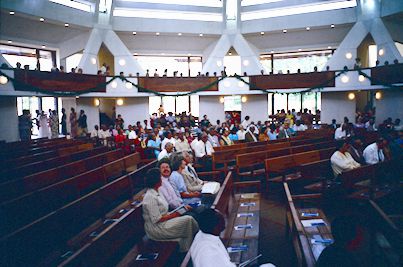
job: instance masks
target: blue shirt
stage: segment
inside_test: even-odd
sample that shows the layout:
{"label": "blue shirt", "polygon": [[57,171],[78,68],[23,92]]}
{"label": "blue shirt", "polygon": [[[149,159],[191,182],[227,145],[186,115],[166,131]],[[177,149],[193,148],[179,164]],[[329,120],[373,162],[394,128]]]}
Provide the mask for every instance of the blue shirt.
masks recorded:
{"label": "blue shirt", "polygon": [[169,180],[173,187],[177,189],[179,193],[186,192],[187,192],[187,189],[182,175],[177,171],[173,171],[170,176]]}
{"label": "blue shirt", "polygon": [[231,134],[233,133],[229,134],[229,136],[230,140],[235,141],[239,140],[238,139],[238,135],[236,134]]}
{"label": "blue shirt", "polygon": [[268,131],[267,134],[269,138],[269,140],[276,140],[277,138],[277,134],[275,132],[271,133],[271,131]]}
{"label": "blue shirt", "polygon": [[[148,139],[147,147],[160,147],[161,145],[161,141],[162,140],[158,139],[155,141],[151,139],[149,141]],[[160,154],[160,151],[158,150],[154,150],[155,155],[158,159],[158,155]]]}

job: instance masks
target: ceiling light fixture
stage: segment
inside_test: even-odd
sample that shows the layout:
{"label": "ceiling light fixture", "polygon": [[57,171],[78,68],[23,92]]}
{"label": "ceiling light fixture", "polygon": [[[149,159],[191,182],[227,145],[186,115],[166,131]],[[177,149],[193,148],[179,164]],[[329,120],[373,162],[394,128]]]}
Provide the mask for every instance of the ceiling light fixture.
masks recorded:
{"label": "ceiling light fixture", "polygon": [[182,33],[178,33],[178,36],[182,36]]}
{"label": "ceiling light fixture", "polygon": [[306,30],[309,31],[310,29],[310,27],[306,27]]}
{"label": "ceiling light fixture", "polygon": [[156,35],[159,36],[161,34],[158,32],[156,32]]}
{"label": "ceiling light fixture", "polygon": [[335,28],[335,25],[333,24],[330,25],[331,28]]}
{"label": "ceiling light fixture", "polygon": [[10,15],[14,15],[16,13],[14,11],[10,11],[9,13]]}
{"label": "ceiling light fixture", "polygon": [[7,43],[11,44],[13,42],[10,40],[8,40]]}
{"label": "ceiling light fixture", "polygon": [[45,20],[42,16],[40,19],[41,22],[44,22]]}
{"label": "ceiling light fixture", "polygon": [[46,46],[44,45],[42,45],[41,48],[46,48]]}
{"label": "ceiling light fixture", "polygon": [[198,35],[201,37],[203,37],[203,34],[201,33]]}
{"label": "ceiling light fixture", "polygon": [[259,33],[262,35],[266,34],[262,31],[262,32]]}
{"label": "ceiling light fixture", "polygon": [[64,24],[65,27],[69,27],[69,24],[67,23]]}
{"label": "ceiling light fixture", "polygon": [[134,31],[133,30],[132,34],[135,35],[138,33]]}
{"label": "ceiling light fixture", "polygon": [[284,28],[283,33],[287,33],[287,30],[285,29]]}

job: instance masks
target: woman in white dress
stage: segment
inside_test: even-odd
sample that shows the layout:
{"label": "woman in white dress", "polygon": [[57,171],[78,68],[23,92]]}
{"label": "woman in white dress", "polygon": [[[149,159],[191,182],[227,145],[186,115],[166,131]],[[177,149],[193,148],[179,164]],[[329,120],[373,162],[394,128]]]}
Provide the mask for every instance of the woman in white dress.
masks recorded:
{"label": "woman in white dress", "polygon": [[164,197],[158,193],[158,189],[161,185],[161,178],[160,169],[154,168],[147,172],[146,178],[146,183],[147,191],[143,199],[142,207],[143,209],[143,216],[145,223],[145,231],[148,237],[153,240],[168,241],[179,241],[180,252],[186,252],[190,247],[194,236],[198,229],[198,225],[193,217],[186,215],[181,216],[178,212],[168,213],[168,204]]}
{"label": "woman in white dress", "polygon": [[39,117],[39,137],[41,138],[45,137],[49,137],[49,133],[48,118],[46,114],[42,111]]}

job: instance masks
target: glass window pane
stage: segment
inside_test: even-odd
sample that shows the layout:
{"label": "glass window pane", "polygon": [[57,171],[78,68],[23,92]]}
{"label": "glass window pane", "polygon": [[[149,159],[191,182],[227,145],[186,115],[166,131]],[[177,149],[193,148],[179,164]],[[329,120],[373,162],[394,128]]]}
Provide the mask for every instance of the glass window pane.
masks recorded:
{"label": "glass window pane", "polygon": [[53,67],[52,54],[50,51],[46,51],[40,50],[39,54],[40,58],[39,57],[40,66],[40,70],[43,71],[51,71],[52,67]]}
{"label": "glass window pane", "polygon": [[17,62],[21,63],[21,67],[22,69],[25,65],[29,65],[29,69],[34,70],[36,67],[37,62],[36,55],[36,49],[17,47],[5,45],[0,45],[0,52],[4,58],[8,61],[11,66],[15,68],[17,63]]}
{"label": "glass window pane", "polygon": [[49,109],[54,110],[56,108],[55,99],[54,97],[42,97],[42,111],[44,111],[48,116],[49,114]]}
{"label": "glass window pane", "polygon": [[323,50],[321,51],[297,52],[277,54],[273,54],[274,60],[273,65],[274,68],[273,73],[287,73],[288,69],[292,73],[297,73],[299,68],[302,72],[310,72],[314,71],[315,65],[319,71],[325,68],[327,62],[332,55],[332,50]]}
{"label": "glass window pane", "polygon": [[173,96],[163,96],[162,98],[162,102],[164,109],[166,115],[168,112],[172,112],[175,113],[175,97]]}
{"label": "glass window pane", "polygon": [[315,98],[315,93],[313,92],[302,93],[303,105],[303,109],[307,109],[312,111],[314,114],[315,112],[316,103]]}
{"label": "glass window pane", "polygon": [[274,94],[274,110],[275,114],[280,110],[284,109],[284,110],[286,109],[287,101],[287,95],[283,94]]}
{"label": "glass window pane", "polygon": [[202,69],[201,57],[191,57],[190,65],[188,63],[188,57],[183,57],[177,56],[179,57],[167,56],[136,56],[134,57],[137,61],[144,70],[149,70],[149,75],[153,76],[156,68],[159,76],[164,76],[164,70],[167,70],[167,76],[173,76],[173,72],[175,71],[179,72],[177,74],[178,77],[182,73],[183,77],[188,77],[189,73],[188,69],[189,65],[191,69],[192,76],[196,76],[198,72]]}
{"label": "glass window pane", "polygon": [[269,74],[272,70],[272,63],[271,56],[269,55],[262,55],[260,58],[260,63],[262,64],[264,72],[264,74]]}
{"label": "glass window pane", "polygon": [[188,115],[189,111],[189,96],[179,96],[177,97],[176,98],[176,111],[177,115],[179,113],[186,112]]}
{"label": "glass window pane", "polygon": [[158,113],[158,110],[161,104],[161,97],[159,96],[151,96],[153,97],[149,97],[149,112],[151,116],[154,113]]}
{"label": "glass window pane", "polygon": [[295,110],[296,112],[300,111],[301,107],[301,94],[297,93],[299,94],[289,94],[288,97],[288,110],[296,109]]}
{"label": "glass window pane", "polygon": [[224,111],[240,111],[242,110],[241,97],[242,96],[225,96],[224,99]]}
{"label": "glass window pane", "polygon": [[321,110],[321,94],[322,93],[318,92],[316,94],[316,102],[317,106],[316,109]]}
{"label": "glass window pane", "polygon": [[[200,57],[190,57],[189,68],[190,66],[190,76],[197,76],[198,74],[198,72],[202,72],[202,58]],[[209,75],[212,76],[212,73]]]}
{"label": "glass window pane", "polygon": [[196,117],[199,117],[199,95],[192,95],[190,96],[191,106],[191,114]]}

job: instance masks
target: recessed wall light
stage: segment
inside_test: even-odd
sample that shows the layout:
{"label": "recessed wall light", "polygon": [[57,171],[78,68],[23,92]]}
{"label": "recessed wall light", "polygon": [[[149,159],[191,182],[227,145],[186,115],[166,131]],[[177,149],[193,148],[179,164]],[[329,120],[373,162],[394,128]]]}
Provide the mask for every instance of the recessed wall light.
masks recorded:
{"label": "recessed wall light", "polygon": [[135,35],[138,33],[134,31],[133,30],[132,34]]}
{"label": "recessed wall light", "polygon": [[299,50],[298,48],[298,51],[302,51],[301,47]]}
{"label": "recessed wall light", "polygon": [[13,42],[10,40],[8,40],[7,43],[11,44]]}
{"label": "recessed wall light", "polygon": [[139,55],[137,54],[139,53],[134,53],[135,56]]}
{"label": "recessed wall light", "polygon": [[262,31],[262,32],[259,33],[262,35],[266,34]]}
{"label": "recessed wall light", "polygon": [[64,24],[65,27],[69,27],[69,24],[67,23]]}
{"label": "recessed wall light", "polygon": [[189,53],[186,55],[190,56],[193,54]]}
{"label": "recessed wall light", "polygon": [[46,48],[46,46],[44,45],[42,45],[41,48]]}
{"label": "recessed wall light", "polygon": [[181,36],[182,34],[183,33],[178,33],[178,36]]}
{"label": "recessed wall light", "polygon": [[330,49],[333,47],[329,46],[326,48]]}
{"label": "recessed wall light", "polygon": [[306,27],[306,30],[309,31],[310,29],[310,27]]}
{"label": "recessed wall light", "polygon": [[283,33],[287,33],[287,30],[285,29],[284,28]]}
{"label": "recessed wall light", "polygon": [[10,11],[9,13],[10,15],[14,15],[16,13],[14,11]]}
{"label": "recessed wall light", "polygon": [[274,53],[274,50],[271,50],[270,53]]}
{"label": "recessed wall light", "polygon": [[159,36],[161,34],[158,32],[156,32],[156,35]]}
{"label": "recessed wall light", "polygon": [[229,52],[228,55],[231,56],[232,54],[232,52]]}
{"label": "recessed wall light", "polygon": [[40,19],[41,22],[44,22],[45,20],[42,16]]}
{"label": "recessed wall light", "polygon": [[201,33],[198,35],[201,37],[203,37],[203,34]]}
{"label": "recessed wall light", "polygon": [[335,25],[333,24],[330,25],[331,28],[335,28]]}

